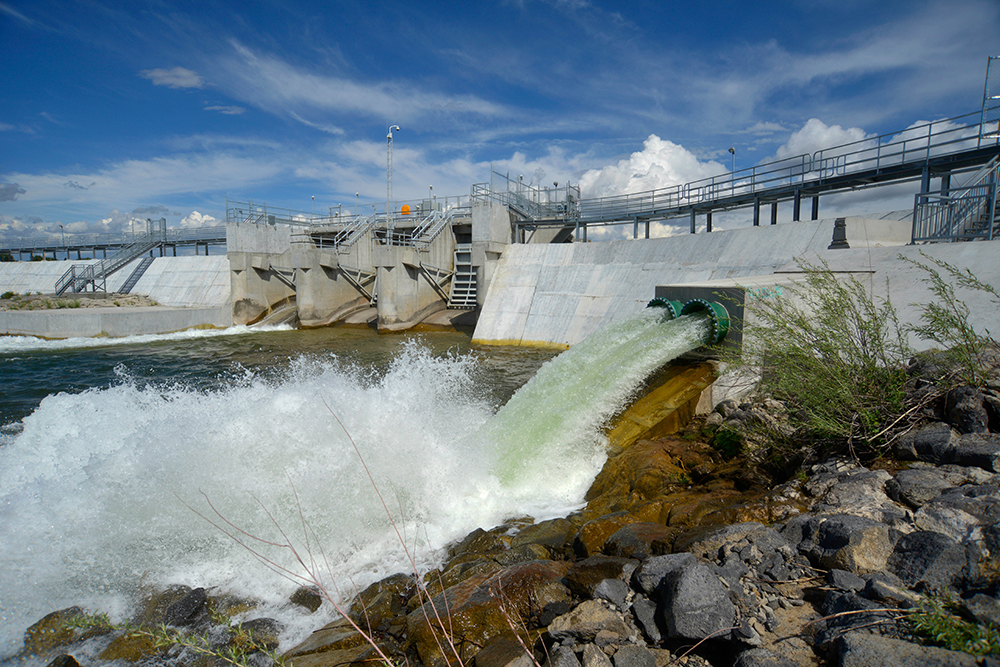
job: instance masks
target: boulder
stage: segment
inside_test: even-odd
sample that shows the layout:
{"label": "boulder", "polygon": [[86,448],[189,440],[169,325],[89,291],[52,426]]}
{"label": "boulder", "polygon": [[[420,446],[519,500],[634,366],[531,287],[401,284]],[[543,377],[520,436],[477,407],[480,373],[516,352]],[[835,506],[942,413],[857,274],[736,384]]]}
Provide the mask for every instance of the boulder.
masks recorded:
{"label": "boulder", "polygon": [[609,633],[626,640],[629,636],[630,632],[628,627],[619,615],[606,607],[602,602],[595,600],[589,600],[582,603],[570,612],[555,619],[548,627],[548,633],[556,641],[572,639],[578,642],[593,642],[599,633]]}
{"label": "boulder", "polygon": [[838,568],[859,574],[884,570],[899,534],[882,523],[863,517],[844,514],[811,516],[801,523],[802,540],[798,545],[799,551],[808,557],[815,566],[824,569]]}
{"label": "boulder", "polygon": [[668,546],[673,540],[679,531],[675,528],[670,528],[661,524],[649,522],[638,522],[625,525],[610,536],[603,545],[603,552],[609,555],[641,559],[657,553],[664,553],[669,550]]}
{"label": "boulder", "polygon": [[639,564],[639,560],[600,555],[587,558],[572,565],[566,575],[566,583],[571,591],[577,596],[585,599],[594,597],[595,588],[606,579],[617,579],[624,582],[629,580]]}
{"label": "boulder", "polygon": [[1000,472],[1000,434],[971,433],[963,435],[959,438],[952,452],[952,461],[956,464],[964,466],[975,466],[994,473]]}
{"label": "boulder", "polygon": [[700,562],[671,571],[664,579],[660,591],[663,619],[669,637],[699,640],[715,635],[721,638],[728,638],[727,630],[735,626],[736,610],[720,578],[708,567]]}
{"label": "boulder", "polygon": [[958,435],[948,424],[941,422],[934,422],[903,435],[896,444],[894,453],[902,460],[919,460],[937,463],[946,463],[950,461],[952,451]]}
{"label": "boulder", "polygon": [[696,559],[691,553],[678,553],[651,557],[642,562],[635,572],[633,578],[634,583],[637,587],[648,595],[654,594],[659,588],[665,577],[676,570],[696,564]]}
{"label": "boulder", "polygon": [[973,655],[951,651],[937,647],[923,646],[900,640],[887,637],[856,633],[848,633],[834,643],[835,664],[841,667],[883,667],[889,665],[905,665],[909,667],[976,667],[980,663]]}
{"label": "boulder", "polygon": [[908,587],[933,591],[961,585],[963,581],[974,577],[975,573],[970,572],[970,565],[965,548],[946,535],[929,531],[918,531],[902,536],[887,562],[888,569],[902,580]]}
{"label": "boulder", "polygon": [[971,386],[961,386],[948,391],[945,397],[945,419],[960,433],[986,433],[988,428],[988,415],[984,406],[983,395],[979,389]]}

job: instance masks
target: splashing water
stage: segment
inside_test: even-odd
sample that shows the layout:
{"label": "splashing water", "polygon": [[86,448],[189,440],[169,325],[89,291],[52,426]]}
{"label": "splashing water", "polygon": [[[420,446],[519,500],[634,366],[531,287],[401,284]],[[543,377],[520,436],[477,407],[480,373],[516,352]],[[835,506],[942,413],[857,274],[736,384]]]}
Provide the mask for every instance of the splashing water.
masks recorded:
{"label": "splashing water", "polygon": [[[665,362],[699,345],[709,331],[705,319],[687,317],[664,323],[661,309],[650,309],[593,336],[547,363],[498,413],[476,385],[483,366],[477,353],[435,355],[418,342],[404,342],[384,373],[342,357],[296,357],[280,375],[246,372],[213,389],[139,382],[126,373],[113,386],[47,396],[0,451],[0,657],[17,652],[25,628],[46,613],[73,604],[126,619],[141,586],[177,583],[209,587],[267,601],[253,613],[279,617],[287,627],[280,647],[285,650],[325,621],[285,602],[294,585],[261,565],[254,557],[196,514],[213,517],[213,508],[248,533],[280,541],[275,523],[335,569],[329,575],[346,595],[384,576],[411,568],[350,441],[356,443],[420,567],[435,567],[445,546],[477,527],[492,527],[510,516],[529,513],[540,520],[576,509],[605,458],[601,426],[620,409],[641,382]],[[293,568],[288,552],[265,548],[265,556]]]}

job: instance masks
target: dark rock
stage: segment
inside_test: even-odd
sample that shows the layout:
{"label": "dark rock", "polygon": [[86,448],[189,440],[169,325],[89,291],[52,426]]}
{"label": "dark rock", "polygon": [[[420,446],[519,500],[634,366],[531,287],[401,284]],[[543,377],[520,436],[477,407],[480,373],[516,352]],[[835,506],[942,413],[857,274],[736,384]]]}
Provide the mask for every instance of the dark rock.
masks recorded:
{"label": "dark rock", "polygon": [[670,573],[681,568],[693,565],[698,561],[691,553],[679,553],[650,557],[642,562],[633,575],[633,580],[636,586],[648,595],[651,595],[657,591],[663,580]]}
{"label": "dark rock", "polygon": [[57,657],[48,663],[47,667],[80,667],[80,664],[72,655],[64,654]]}
{"label": "dark rock", "polygon": [[922,506],[915,514],[914,523],[918,529],[943,533],[958,542],[975,541],[982,539],[984,527],[1000,524],[1000,486],[995,483],[976,485],[967,485],[946,492]]}
{"label": "dark rock", "polygon": [[960,433],[986,433],[988,426],[988,416],[983,403],[983,394],[978,388],[967,386],[963,386],[950,390],[945,397],[945,415],[948,422]]}
{"label": "dark rock", "polygon": [[991,624],[1000,628],[1000,600],[991,596],[980,593],[966,599],[960,601],[962,612],[977,623],[982,624]]}
{"label": "dark rock", "polygon": [[618,648],[613,657],[613,661],[614,667],[656,667],[656,659],[650,650],[644,646],[627,644]]}
{"label": "dark rock", "polygon": [[802,525],[803,540],[797,548],[817,566],[824,569],[838,568],[857,573],[876,572],[885,569],[886,562],[894,547],[897,536],[888,526],[868,518],[844,514],[828,516],[813,516]]}
{"label": "dark rock", "polygon": [[277,649],[279,645],[279,637],[284,628],[282,624],[275,619],[269,618],[257,618],[242,623],[237,627],[242,631],[248,633],[252,639],[252,643],[255,650],[260,651],[272,651]]}
{"label": "dark rock", "polygon": [[[582,667],[579,660],[572,649],[567,647],[559,646],[550,650],[550,660],[546,663],[546,667]],[[477,667],[479,667],[478,662],[478,655],[477,658]]]}
{"label": "dark rock", "polygon": [[596,586],[593,592],[593,597],[596,599],[605,600],[613,605],[618,609],[624,608],[629,589],[628,585],[620,579],[605,579]]}
{"label": "dark rock", "polygon": [[169,606],[165,611],[163,621],[166,625],[182,626],[194,623],[202,612],[206,610],[207,595],[204,588],[199,587],[192,590],[186,595]]}
{"label": "dark rock", "polygon": [[505,634],[490,639],[475,656],[475,667],[531,667],[535,664],[533,656],[526,652],[520,641],[512,634]]}
{"label": "dark rock", "polygon": [[736,609],[720,579],[705,565],[698,563],[671,571],[664,579],[659,593],[663,606],[663,619],[669,636],[673,638],[702,639],[735,625]]}
{"label": "dark rock", "polygon": [[766,649],[760,648],[754,648],[740,653],[732,667],[796,667],[795,663],[787,657],[776,654]]}
{"label": "dark rock", "polygon": [[952,459],[955,464],[966,466],[975,466],[991,472],[1000,472],[1000,434],[966,434],[960,437],[953,451]]}
{"label": "dark rock", "polygon": [[916,468],[899,471],[893,479],[886,483],[886,489],[890,497],[911,507],[917,509],[946,490],[957,486],[953,482],[937,469],[929,468]]}
{"label": "dark rock", "polygon": [[413,576],[397,573],[372,584],[359,594],[355,598],[351,603],[348,612],[348,616],[363,628],[368,629],[376,628],[386,619],[404,612],[407,606],[407,602],[413,597],[417,589],[417,584]]}
{"label": "dark rock", "polygon": [[862,595],[868,599],[892,603],[906,608],[915,606],[920,602],[920,597],[908,589],[905,583],[895,575],[888,572],[878,572],[866,576],[867,581]]}
{"label": "dark rock", "polygon": [[571,543],[577,531],[576,525],[564,518],[557,518],[526,527],[514,536],[511,547],[517,547],[529,544],[537,544],[545,547],[554,554],[565,554],[572,555]]}
{"label": "dark rock", "polygon": [[969,565],[965,548],[947,536],[940,533],[925,531],[918,531],[901,537],[887,563],[889,570],[910,587],[937,590],[957,585],[969,577]]}
{"label": "dark rock", "polygon": [[790,545],[786,538],[773,529],[757,522],[744,522],[711,529],[703,533],[692,536],[677,542],[676,548],[680,551],[686,551],[702,558],[718,558],[720,550],[726,545],[730,545],[743,541],[754,545],[762,552],[774,551]]}
{"label": "dark rock", "polygon": [[525,544],[493,555],[494,560],[504,567],[516,564],[537,560],[547,560],[551,558],[550,551],[540,544]]}
{"label": "dark rock", "polygon": [[650,643],[657,644],[661,641],[662,635],[657,620],[657,605],[652,601],[645,597],[637,597],[632,604],[632,610],[636,621],[639,627],[645,634]]}
{"label": "dark rock", "polygon": [[303,587],[299,588],[290,596],[289,601],[293,604],[303,607],[313,613],[318,610],[322,603],[323,598],[318,590],[312,587]]}
{"label": "dark rock", "polygon": [[325,656],[343,658],[344,663],[348,664],[367,648],[368,644],[363,635],[356,630],[348,619],[342,617],[313,632],[300,643],[286,652],[283,656],[286,660],[321,653]]}
{"label": "dark rock", "polygon": [[483,555],[499,553],[506,550],[513,539],[505,535],[501,535],[478,528],[466,536],[463,540],[449,549],[449,558],[454,558],[461,555],[471,553]]}
{"label": "dark rock", "polygon": [[860,577],[844,570],[836,569],[831,569],[828,574],[828,581],[831,586],[843,591],[860,591],[864,589],[866,585],[866,581]]}
{"label": "dark rock", "polygon": [[576,534],[573,541],[574,552],[581,557],[588,557],[602,552],[607,540],[625,526],[640,520],[628,511],[619,511],[602,515],[585,523]]}
{"label": "dark rock", "polygon": [[[832,642],[845,633],[850,632],[876,633],[880,631],[879,625],[893,619],[884,611],[882,606],[853,592],[829,591],[824,601],[823,608],[824,616],[831,617],[816,626],[819,631],[815,635],[816,646],[823,646]],[[857,613],[868,611],[871,613]]]}
{"label": "dark rock", "polygon": [[603,551],[608,555],[640,559],[646,558],[654,553],[654,544],[668,542],[674,538],[678,531],[658,523],[646,522],[637,522],[624,526],[610,536],[604,544]]}
{"label": "dark rock", "polygon": [[572,565],[566,575],[566,582],[571,591],[576,595],[583,598],[594,598],[594,590],[604,579],[619,579],[623,581],[628,581],[638,566],[640,561],[632,559],[600,555],[596,555],[585,559]]}
{"label": "dark rock", "polygon": [[942,422],[935,422],[906,434],[900,438],[894,451],[898,457],[905,460],[921,460],[939,463],[946,463],[950,461],[953,448],[958,436],[949,425]]}
{"label": "dark rock", "polygon": [[834,646],[836,665],[840,667],[882,667],[890,665],[906,665],[906,667],[975,667],[979,661],[973,656],[936,647],[923,646],[896,639],[859,633],[849,633],[838,639]]}

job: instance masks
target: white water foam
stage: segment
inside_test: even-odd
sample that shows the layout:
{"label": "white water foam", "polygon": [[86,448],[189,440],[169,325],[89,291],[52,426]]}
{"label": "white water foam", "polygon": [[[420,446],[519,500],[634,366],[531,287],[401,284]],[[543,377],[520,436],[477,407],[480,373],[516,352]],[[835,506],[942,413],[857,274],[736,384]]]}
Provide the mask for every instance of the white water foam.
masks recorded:
{"label": "white water foam", "polygon": [[248,327],[243,324],[222,329],[192,329],[166,334],[149,334],[118,337],[82,337],[62,339],[47,339],[30,336],[0,336],[0,354],[5,354],[21,352],[50,351],[116,346],[142,345],[159,342],[193,340],[278,331],[289,331],[293,329],[288,325],[260,326]]}
{"label": "white water foam", "polygon": [[[333,566],[329,579],[347,595],[391,573],[412,570],[349,439],[330,411],[339,417],[358,447],[420,567],[434,567],[444,546],[476,527],[491,527],[511,516],[530,513],[540,519],[563,514],[579,506],[604,457],[600,425],[617,410],[642,378],[671,357],[696,346],[706,327],[687,318],[664,326],[654,308],[607,333],[595,336],[549,362],[496,416],[473,384],[474,356],[435,357],[418,343],[406,343],[386,373],[377,376],[342,359],[300,360],[279,380],[250,375],[223,390],[202,392],[179,387],[149,387],[126,381],[110,388],[48,397],[24,422],[24,429],[0,454],[0,657],[18,651],[25,627],[50,611],[74,604],[124,620],[141,586],[174,583],[210,587],[267,601],[253,614],[279,617],[287,626],[280,649],[286,650],[333,615],[329,608],[311,616],[285,602],[295,585],[268,569],[196,513],[219,521],[212,508],[245,531],[281,543],[278,525],[303,549]],[[265,557],[301,573],[288,551],[258,545]],[[664,339],[684,341],[667,351]]]}

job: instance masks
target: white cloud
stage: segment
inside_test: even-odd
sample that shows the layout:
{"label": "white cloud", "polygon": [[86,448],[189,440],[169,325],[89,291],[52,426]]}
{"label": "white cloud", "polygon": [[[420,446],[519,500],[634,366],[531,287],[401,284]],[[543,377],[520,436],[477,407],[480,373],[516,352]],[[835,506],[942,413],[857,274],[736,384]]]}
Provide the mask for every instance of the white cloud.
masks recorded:
{"label": "white cloud", "polygon": [[838,125],[829,126],[816,118],[810,118],[802,128],[793,133],[787,142],[777,149],[775,156],[778,160],[805,154],[810,155],[816,151],[844,145],[865,140],[868,136],[863,129],[857,127],[845,129]]}
{"label": "white cloud", "polygon": [[240,115],[246,112],[245,108],[238,106],[228,106],[215,105],[211,106],[206,106],[204,110],[211,111],[217,111],[220,113],[227,115]]}
{"label": "white cloud", "polygon": [[195,88],[199,89],[205,87],[205,81],[195,72],[182,67],[175,67],[171,69],[161,69],[143,70],[140,75],[150,80],[156,85],[178,89],[189,88]]}
{"label": "white cloud", "polygon": [[197,211],[192,211],[180,221],[179,226],[183,228],[190,228],[208,226],[215,226],[220,224],[219,220],[210,215],[202,214]]}
{"label": "white cloud", "polygon": [[629,158],[620,160],[617,164],[587,171],[580,179],[582,197],[589,198],[642,192],[677,185],[729,172],[727,168],[715,161],[702,162],[693,153],[681,146],[652,134],[645,140],[642,151],[635,152]]}

